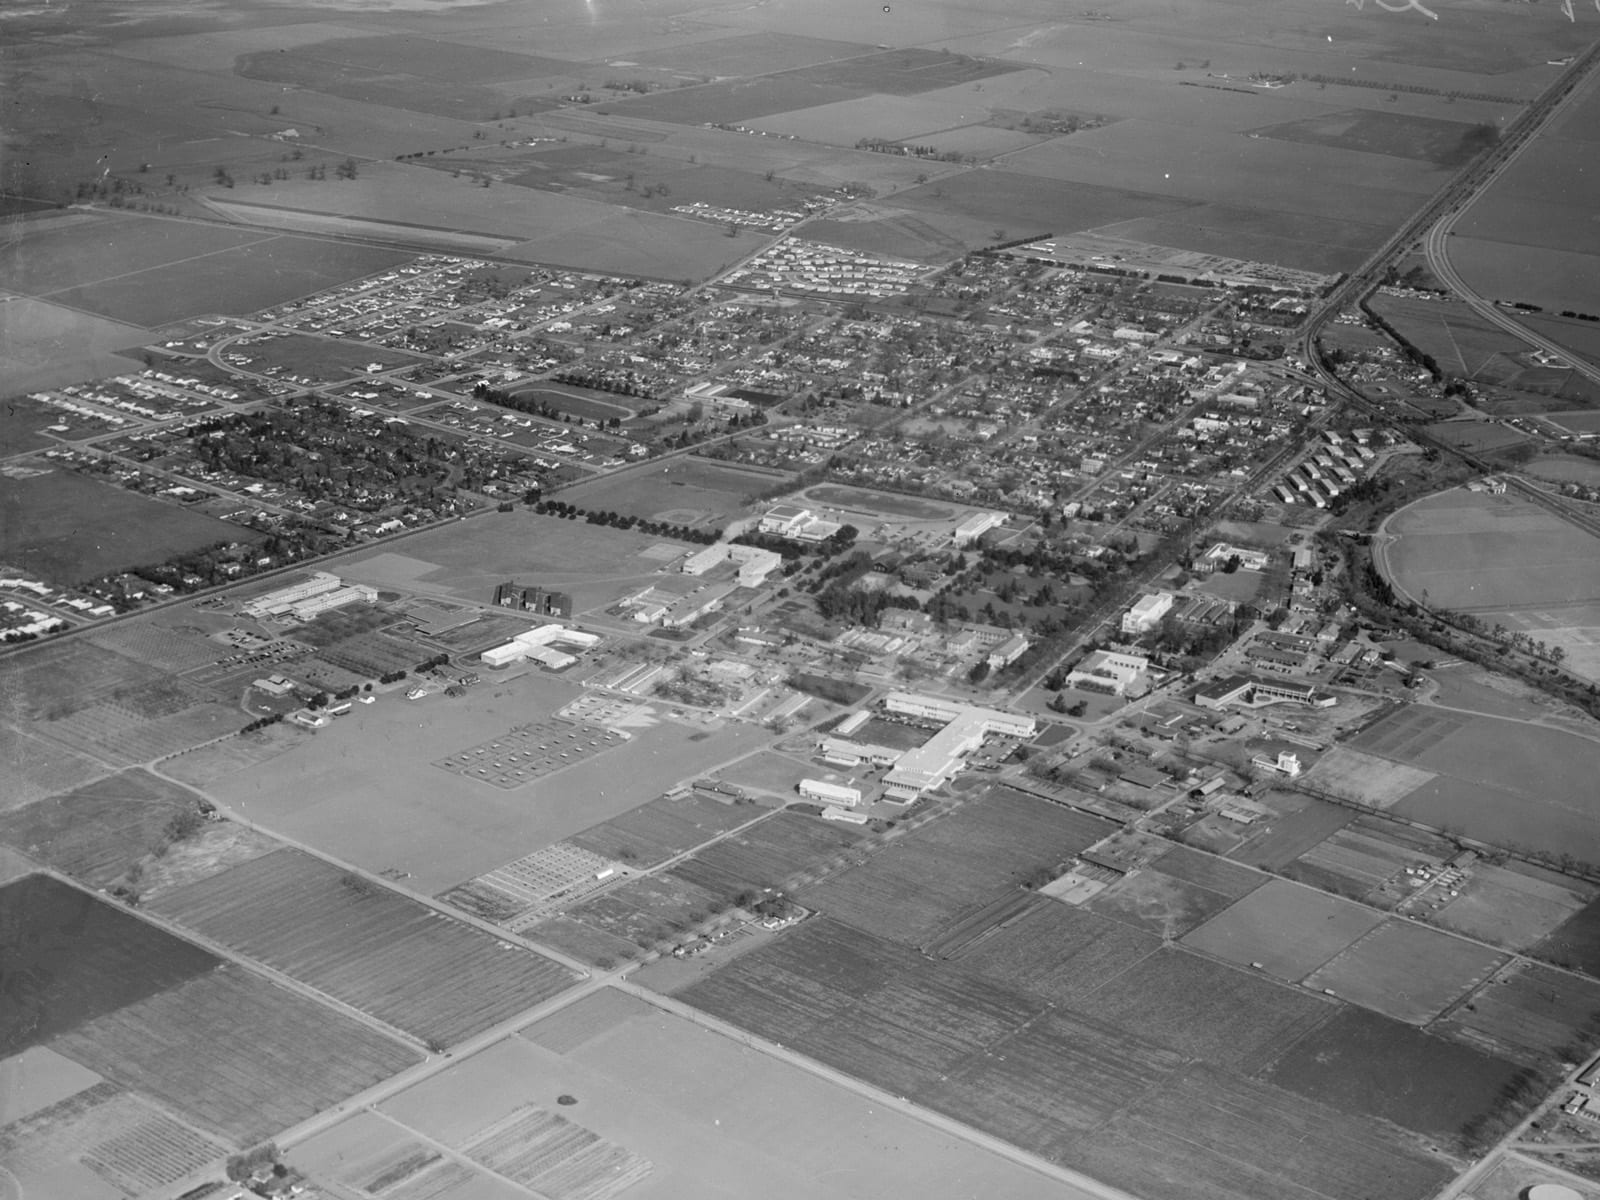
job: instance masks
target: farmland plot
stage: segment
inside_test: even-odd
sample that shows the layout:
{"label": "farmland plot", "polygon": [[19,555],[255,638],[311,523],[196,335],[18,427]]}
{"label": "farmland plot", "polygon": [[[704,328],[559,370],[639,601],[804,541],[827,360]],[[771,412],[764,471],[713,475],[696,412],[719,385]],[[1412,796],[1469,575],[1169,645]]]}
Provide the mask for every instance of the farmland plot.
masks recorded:
{"label": "farmland plot", "polygon": [[754,816],[755,812],[696,792],[678,797],[661,797],[617,817],[585,830],[568,839],[571,843],[608,858],[648,867],[695,847]]}
{"label": "farmland plot", "polygon": [[531,951],[507,949],[493,937],[373,883],[297,851],[286,848],[160,896],[152,908],[429,1043],[450,1045],[563,991],[573,981],[567,970]]}
{"label": "farmland plot", "polygon": [[[702,887],[669,874],[637,877],[602,895],[573,907],[567,917],[641,949],[649,948],[706,919],[714,911],[718,898]],[[540,926],[534,926],[534,936],[539,936]]]}
{"label": "farmland plot", "polygon": [[791,886],[795,876],[835,865],[869,836],[858,829],[792,813],[778,813],[748,829],[710,845],[670,872],[727,901],[746,889]]}
{"label": "farmland plot", "polygon": [[1368,934],[1310,976],[1305,984],[1405,1021],[1423,1024],[1460,996],[1483,982],[1506,962],[1505,956],[1458,938],[1403,921],[1390,921]]}
{"label": "farmland plot", "polygon": [[1534,963],[1523,963],[1504,971],[1470,997],[1428,1027],[1429,1032],[1458,1036],[1474,1044],[1487,1045],[1493,1052],[1531,1064],[1555,1058],[1572,1061],[1586,1055],[1600,1030],[1600,984]]}
{"label": "farmland plot", "polygon": [[1034,908],[1021,918],[976,943],[956,958],[962,967],[1032,993],[1054,1003],[1072,1002],[1113,980],[1162,947],[1160,938],[1103,916],[1054,901]]}
{"label": "farmland plot", "polygon": [[421,1054],[362,1023],[234,966],[208,973],[86,1023],[52,1043],[57,1051],[123,1086],[143,1092],[201,1128],[217,1131],[238,1146],[272,1135],[417,1062]]}

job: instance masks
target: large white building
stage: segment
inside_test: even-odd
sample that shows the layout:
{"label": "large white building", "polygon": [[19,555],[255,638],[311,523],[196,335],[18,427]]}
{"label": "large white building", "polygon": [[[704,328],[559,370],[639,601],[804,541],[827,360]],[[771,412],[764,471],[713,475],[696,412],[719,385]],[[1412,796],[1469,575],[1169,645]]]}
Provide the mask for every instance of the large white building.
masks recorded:
{"label": "large white building", "polygon": [[1066,684],[1080,689],[1122,696],[1143,683],[1150,661],[1144,657],[1109,651],[1096,651],[1084,659],[1067,675]]}
{"label": "large white building", "polygon": [[343,586],[339,576],[323,571],[317,571],[304,581],[271,591],[242,605],[244,614],[254,619],[288,612],[292,606],[322,594],[333,592]]}
{"label": "large white building", "polygon": [[1173,607],[1174,597],[1172,593],[1160,591],[1142,596],[1122,617],[1121,628],[1125,635],[1136,636],[1156,628],[1162,619]]}
{"label": "large white building", "polygon": [[490,668],[503,667],[517,661],[533,660],[553,669],[559,669],[576,661],[576,657],[555,648],[559,645],[577,649],[590,649],[601,640],[597,635],[553,623],[536,627],[518,635],[512,641],[486,650],[480,656],[480,661]]}
{"label": "large white building", "polygon": [[885,698],[885,705],[891,712],[946,722],[945,727],[924,745],[901,754],[885,778],[886,798],[908,802],[941,785],[960,770],[964,756],[979,748],[987,736],[995,734],[1019,738],[1032,737],[1038,727],[1034,718],[919,694],[896,692]]}
{"label": "large white building", "polygon": [[1002,512],[979,512],[971,515],[962,521],[952,532],[952,542],[958,546],[965,546],[976,540],[984,533],[1005,523],[1008,515]]}
{"label": "large white building", "polygon": [[780,503],[773,506],[761,519],[758,526],[759,532],[800,541],[811,542],[824,541],[842,528],[842,524],[822,519],[809,509],[790,503]]}
{"label": "large white building", "polygon": [[780,567],[783,560],[780,554],[760,548],[730,543],[719,543],[700,550],[685,560],[681,568],[684,574],[701,575],[726,561],[732,561],[738,565],[738,584],[744,587],[759,587],[772,572]]}

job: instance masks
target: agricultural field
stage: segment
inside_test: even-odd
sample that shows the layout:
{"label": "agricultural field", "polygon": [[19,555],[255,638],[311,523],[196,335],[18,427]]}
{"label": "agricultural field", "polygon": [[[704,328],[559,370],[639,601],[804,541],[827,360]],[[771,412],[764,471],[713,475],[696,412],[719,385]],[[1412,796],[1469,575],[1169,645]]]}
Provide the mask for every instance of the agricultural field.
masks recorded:
{"label": "agricultural field", "polygon": [[1169,945],[1089,994],[1069,1001],[1071,1011],[1123,1029],[1187,1056],[1248,1075],[1275,1061],[1282,1052],[1338,1012],[1338,1005],[1302,990],[1285,986],[1248,969],[1225,965]]}
{"label": "agricultural field", "polygon": [[1424,598],[1434,606],[1470,613],[1490,626],[1500,624],[1565,651],[1567,668],[1587,677],[1600,678],[1600,606],[1593,600],[1600,590],[1600,562],[1592,536],[1522,499],[1456,490],[1435,495],[1399,511],[1384,526],[1391,539],[1377,557],[1387,577],[1406,594]]}
{"label": "agricultural field", "polygon": [[1419,159],[1441,167],[1461,167],[1489,144],[1481,127],[1457,120],[1354,108],[1255,130],[1260,137],[1408,159]]}
{"label": "agricultural field", "polygon": [[237,966],[210,972],[88,1022],[55,1040],[53,1048],[119,1085],[143,1093],[201,1129],[212,1131],[238,1147],[256,1143],[418,1062],[421,1053],[344,1014],[281,987]]}
{"label": "agricultural field", "polygon": [[[631,945],[631,957],[670,941],[727,906],[731,901],[670,873],[636,877],[599,896],[570,907],[565,919]],[[535,925],[528,934],[536,940],[542,937],[543,925]]]}
{"label": "agricultural field", "polygon": [[562,490],[559,499],[583,508],[605,511],[693,527],[721,527],[734,518],[745,514],[757,495],[767,493],[786,479],[785,474],[758,468],[734,467],[690,456],[677,458],[665,463],[648,463],[603,479],[582,483]]}
{"label": "agricultural field", "polygon": [[1240,965],[1254,966],[1288,982],[1298,982],[1381,923],[1385,918],[1359,905],[1281,880],[1272,879],[1184,938],[1182,944]]}
{"label": "agricultural field", "polygon": [[[1356,821],[1335,833],[1281,870],[1285,876],[1332,893],[1383,908],[1393,908],[1409,897],[1416,881],[1405,874],[1408,867],[1425,866],[1437,869],[1458,853],[1458,848],[1447,839],[1378,818],[1358,817]],[[1407,792],[1417,783],[1410,780]]]}
{"label": "agricultural field", "polygon": [[159,778],[142,769],[130,769],[66,793],[44,799],[0,815],[0,841],[15,847],[33,858],[97,888],[114,881],[157,846],[169,844],[168,827],[180,813],[196,814],[201,797],[184,786]]}
{"label": "agricultural field", "polygon": [[705,848],[669,870],[671,874],[699,886],[721,900],[730,901],[744,890],[785,890],[799,885],[804,881],[866,856],[859,849],[870,836],[860,828],[782,811],[741,832]]}
{"label": "agricultural field", "polygon": [[509,951],[492,936],[361,877],[294,850],[283,849],[245,862],[206,879],[162,894],[151,904],[153,910],[262,962],[433,1045],[452,1045],[556,994],[573,983],[567,970],[530,951]]}
{"label": "agricultural field", "polygon": [[0,1058],[46,1043],[106,1014],[216,969],[220,961],[206,950],[162,931],[103,899],[44,875],[31,875],[0,887],[0,943],[7,969],[7,1000],[0,1008]]}
{"label": "agricultural field", "polygon": [[[7,793],[0,800],[0,807],[19,807],[34,800],[69,789],[105,773],[106,766],[47,739],[36,737],[5,725],[0,725],[0,771],[4,771],[7,779]],[[19,698],[0,682],[0,704],[14,705]]]}
{"label": "agricultural field", "polygon": [[1391,920],[1354,943],[1307,978],[1305,986],[1326,992],[1397,1019],[1421,1026],[1461,997],[1481,985],[1507,962],[1507,957],[1471,942],[1403,921]]}
{"label": "agricultural field", "polygon": [[893,842],[865,862],[798,893],[799,902],[873,934],[913,945],[924,945],[963,916],[1014,891],[1033,871],[1056,866],[1114,831],[1112,822],[1076,812],[998,786]]}
{"label": "agricultural field", "polygon": [[1600,835],[1594,828],[1593,790],[1587,785],[1600,767],[1600,744],[1554,727],[1414,706],[1395,713],[1361,734],[1352,744],[1361,750],[1433,771],[1437,777],[1413,790],[1394,806],[1395,814],[1491,843],[1590,860],[1600,859]]}
{"label": "agricultural field", "polygon": [[1531,948],[1531,954],[1562,967],[1583,972],[1600,979],[1600,901],[1592,901]]}
{"label": "agricultural field", "polygon": [[1487,1046],[1493,1052],[1528,1065],[1543,1065],[1553,1060],[1578,1061],[1591,1051],[1596,1038],[1600,1036],[1600,983],[1534,963],[1519,963],[1505,970],[1469,998],[1429,1026],[1429,1032],[1461,1038],[1470,1044]]}
{"label": "agricultural field", "polygon": [[1228,858],[1268,871],[1280,870],[1355,820],[1356,813],[1351,809],[1297,793],[1275,792],[1260,798],[1278,814],[1261,832],[1251,830],[1237,847],[1227,851]]}
{"label": "agricultural field", "polygon": [[[24,255],[16,242],[0,251],[0,269],[16,292],[131,326],[153,329],[202,314],[243,315],[406,262],[411,257],[402,252],[325,240],[228,228],[223,225],[124,213],[97,218],[92,235],[76,225],[55,230],[47,223],[29,234]],[[137,346],[140,336],[120,347]]]}
{"label": "agricultural field", "polygon": [[162,562],[174,556],[223,542],[260,540],[258,533],[169,502],[159,501],[74,472],[54,468],[27,478],[0,476],[0,507],[9,515],[0,529],[0,557],[50,582],[69,585],[86,582],[110,571]]}
{"label": "agricultural field", "polygon": [[1279,1086],[1351,1114],[1376,1116],[1430,1137],[1451,1138],[1492,1111],[1518,1069],[1513,1063],[1473,1047],[1435,1037],[1401,1021],[1351,1006],[1298,1042],[1273,1067],[1266,1078]]}
{"label": "agricultural field", "polygon": [[1175,940],[1228,907],[1236,898],[1167,875],[1157,868],[1151,867],[1122,878],[1095,895],[1086,906],[1091,910],[1146,930],[1166,940]]}
{"label": "agricultural field", "polygon": [[816,767],[775,750],[763,750],[719,771],[717,778],[749,791],[761,792],[773,797],[782,797],[785,802],[794,798],[799,781],[818,774]]}
{"label": "agricultural field", "polygon": [[[776,1200],[814,1200],[820,1182],[839,1176],[864,1194],[898,1194],[906,1188],[930,1200],[962,1200],[976,1193],[998,1200],[1086,1200],[1086,1193],[865,1098],[842,1086],[656,1007],[635,1001],[617,1004],[618,992],[600,991],[381,1103],[377,1114],[360,1114],[293,1148],[288,1158],[316,1179],[355,1185],[356,1177],[423,1153],[411,1143],[457,1148],[480,1146],[482,1133],[533,1108],[561,1116],[573,1126],[650,1164],[650,1172],[623,1194],[630,1200],[668,1200],[690,1194],[723,1197],[758,1194]],[[501,1199],[483,1155],[468,1150],[473,1182],[454,1194]],[[552,1023],[584,1026],[587,1036],[547,1045],[543,1030]],[[577,1103],[558,1107],[563,1094]]]}
{"label": "agricultural field", "polygon": [[712,838],[754,818],[760,811],[731,803],[731,799],[695,790],[679,796],[662,796],[617,817],[579,832],[569,840],[602,855],[641,867],[651,867],[668,858],[699,846]]}
{"label": "agricultural field", "polygon": [[1053,1004],[1068,1005],[1106,986],[1161,949],[1163,942],[1157,936],[1074,906],[1052,901],[1040,904],[957,954],[954,959],[962,968],[1010,983]]}
{"label": "agricultural field", "polygon": [[1523,950],[1539,941],[1579,911],[1597,894],[1592,885],[1512,860],[1502,866],[1476,862],[1458,889],[1459,895],[1428,916],[1430,921],[1444,928],[1511,949]]}

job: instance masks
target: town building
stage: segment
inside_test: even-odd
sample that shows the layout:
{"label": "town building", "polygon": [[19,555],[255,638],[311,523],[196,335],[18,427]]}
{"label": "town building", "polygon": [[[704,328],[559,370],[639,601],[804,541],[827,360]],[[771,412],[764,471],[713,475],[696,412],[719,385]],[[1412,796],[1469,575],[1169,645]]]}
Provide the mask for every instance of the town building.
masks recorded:
{"label": "town building", "polygon": [[1032,644],[1023,634],[1015,634],[993,650],[988,656],[987,662],[991,670],[1000,670],[1016,661]]}
{"label": "town building", "polygon": [[1247,707],[1259,707],[1279,703],[1295,703],[1313,707],[1331,707],[1338,701],[1335,696],[1318,693],[1312,685],[1282,680],[1270,680],[1258,676],[1235,674],[1201,687],[1194,695],[1194,703],[1200,707],[1216,711],[1235,704]]}
{"label": "town building", "polygon": [[761,533],[803,542],[821,542],[832,536],[843,527],[840,523],[824,520],[809,509],[790,503],[775,504],[761,519],[757,527]]}
{"label": "town building", "polygon": [[857,788],[807,778],[801,780],[797,786],[798,793],[806,798],[826,804],[853,808],[861,802],[862,794]]}
{"label": "town building", "polygon": [[1137,636],[1156,628],[1173,606],[1175,597],[1171,592],[1159,591],[1141,597],[1122,617],[1121,628],[1124,635]]}
{"label": "town building", "polygon": [[965,546],[975,541],[985,533],[1004,524],[1007,519],[1007,513],[990,511],[976,513],[969,516],[956,526],[951,535],[952,541],[956,546]]}
{"label": "town building", "polygon": [[725,562],[731,562],[737,565],[739,587],[760,587],[770,574],[782,565],[782,556],[772,551],[733,543],[719,543],[703,549],[685,559],[681,567],[682,573],[693,576],[702,575]]}
{"label": "town building", "polygon": [[1141,690],[1148,671],[1149,659],[1140,656],[1110,651],[1096,651],[1081,661],[1066,677],[1065,685],[1120,697]]}
{"label": "town building", "polygon": [[555,648],[561,646],[579,650],[593,648],[600,640],[599,636],[555,623],[534,627],[518,635],[511,641],[484,651],[479,658],[487,667],[500,668],[519,661],[534,660],[551,669],[561,669],[577,661],[575,656]]}

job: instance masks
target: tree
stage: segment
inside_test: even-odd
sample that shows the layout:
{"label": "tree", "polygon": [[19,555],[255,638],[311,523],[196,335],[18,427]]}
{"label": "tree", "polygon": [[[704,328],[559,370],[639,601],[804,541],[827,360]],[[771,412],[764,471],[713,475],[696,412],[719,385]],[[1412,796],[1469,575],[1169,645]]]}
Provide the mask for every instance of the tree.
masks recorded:
{"label": "tree", "polygon": [[349,157],[336,167],[336,175],[340,178],[351,180],[357,179],[358,173],[358,165],[354,157]]}

